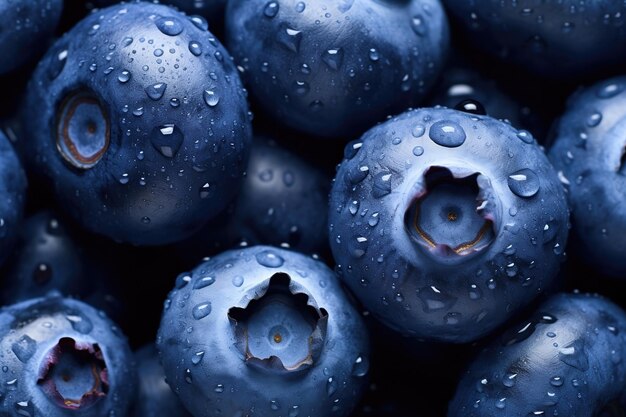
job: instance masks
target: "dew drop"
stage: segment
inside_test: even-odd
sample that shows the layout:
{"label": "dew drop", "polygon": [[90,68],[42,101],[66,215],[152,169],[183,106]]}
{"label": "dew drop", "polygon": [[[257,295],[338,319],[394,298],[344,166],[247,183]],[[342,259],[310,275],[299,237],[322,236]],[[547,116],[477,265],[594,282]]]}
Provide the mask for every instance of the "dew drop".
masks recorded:
{"label": "dew drop", "polygon": [[462,127],[458,123],[451,121],[444,120],[435,123],[430,127],[429,134],[432,141],[441,146],[453,148],[460,146],[466,141],[466,134]]}
{"label": "dew drop", "polygon": [[210,107],[216,107],[220,100],[220,98],[214,91],[210,90],[205,90],[203,94],[203,96],[205,103]]}
{"label": "dew drop", "polygon": [[204,18],[200,16],[194,15],[195,16],[190,16],[189,19],[192,23],[195,26],[202,31],[207,31],[209,26],[207,20]]}
{"label": "dew drop", "polygon": [[255,255],[256,261],[261,265],[270,268],[277,268],[281,267],[284,263],[284,259],[273,251],[265,250]]}
{"label": "dew drop", "polygon": [[65,49],[56,54],[56,59],[53,58],[52,62],[48,71],[49,80],[53,80],[57,78],[63,70],[67,61],[68,51]]}
{"label": "dew drop", "polygon": [[423,155],[424,151],[423,147],[419,146],[417,146],[413,148],[413,151],[412,151],[415,156],[419,156]]}
{"label": "dew drop", "polygon": [[525,143],[530,144],[534,143],[534,139],[531,133],[525,130],[522,130],[517,133],[517,137]]}
{"label": "dew drop", "polygon": [[338,388],[338,384],[334,378],[333,377],[329,377],[327,381],[326,390],[327,390],[327,394],[330,398],[331,397],[335,394]]}
{"label": "dew drop", "polygon": [[188,48],[191,54],[195,56],[200,56],[202,53],[202,45],[198,42],[194,41],[190,41],[188,45]]}
{"label": "dew drop", "polygon": [[17,416],[24,417],[35,417],[35,409],[33,403],[30,401],[19,401],[14,404],[15,408],[15,412]]}
{"label": "dew drop", "polygon": [[180,34],[183,30],[183,26],[180,21],[174,18],[170,17],[161,17],[155,21],[157,28],[163,33],[169,36],[175,36]]}
{"label": "dew drop", "polygon": [[190,281],[191,283],[191,276],[187,273],[182,273],[177,276],[177,277],[175,281],[175,288],[177,289],[181,289],[185,287]]}
{"label": "dew drop", "polygon": [[167,87],[167,83],[155,83],[155,84],[148,86],[145,90],[145,91],[149,98],[155,101],[156,101],[160,100],[163,96]]}
{"label": "dew drop", "polygon": [[516,195],[523,198],[528,198],[532,197],[538,193],[540,186],[539,178],[535,172],[526,168],[518,171],[508,176],[508,185],[511,191]]}
{"label": "dew drop", "polygon": [[196,280],[193,286],[193,289],[201,289],[207,287],[211,285],[215,282],[215,278],[212,276],[205,276]]}
{"label": "dew drop", "polygon": [[72,328],[76,331],[83,334],[87,334],[91,332],[93,328],[93,323],[88,318],[83,315],[76,313],[70,313],[64,317],[69,321]]}
{"label": "dew drop", "polygon": [[587,119],[586,123],[588,127],[595,127],[599,125],[601,123],[602,119],[602,114],[598,112],[593,112]]}
{"label": "dew drop", "polygon": [[344,56],[344,52],[342,48],[337,48],[335,49],[329,49],[324,52],[322,56],[323,62],[331,69],[336,71],[342,66]]}
{"label": "dew drop", "polygon": [[423,136],[425,134],[425,130],[426,130],[424,126],[420,124],[418,124],[412,129],[411,133],[415,138],[419,138]]}
{"label": "dew drop", "polygon": [[201,199],[205,199],[209,197],[212,193],[212,191],[210,187],[210,184],[207,182],[200,187],[199,196]]}
{"label": "dew drop", "polygon": [[118,81],[121,83],[126,83],[130,80],[131,76],[131,73],[127,70],[123,70],[118,76]]}
{"label": "dew drop", "polygon": [[419,36],[425,36],[427,33],[427,27],[424,18],[420,15],[416,15],[412,17],[411,22],[411,27],[414,32]]}
{"label": "dew drop", "polygon": [[160,126],[153,129],[150,136],[151,142],[155,149],[161,153],[164,156],[171,159],[178,151],[183,142],[184,137],[182,132],[175,124],[166,124],[161,126]]}
{"label": "dew drop", "polygon": [[37,349],[37,342],[31,338],[27,335],[24,335],[12,344],[11,348],[16,357],[22,362],[25,363],[33,356]]}
{"label": "dew drop", "polygon": [[266,5],[263,12],[266,17],[271,18],[275,17],[278,13],[279,9],[279,4],[275,1],[271,1],[266,4]]}
{"label": "dew drop", "polygon": [[619,94],[624,91],[625,85],[621,84],[611,83],[602,86],[597,92],[597,97],[605,99],[611,98]]}
{"label": "dew drop", "polygon": [[589,363],[587,354],[585,348],[584,342],[581,338],[559,349],[559,359],[566,364],[582,371],[586,371],[589,367]]}
{"label": "dew drop", "polygon": [[291,51],[295,53],[299,52],[300,45],[302,37],[302,32],[285,25],[282,25],[278,32],[277,41],[286,48]]}
{"label": "dew drop", "polygon": [[364,165],[351,169],[346,173],[346,181],[351,184],[354,185],[358,184],[364,180],[368,176],[369,172],[369,167]]}
{"label": "dew drop", "polygon": [[204,356],[204,351],[199,351],[194,354],[191,359],[192,364],[197,365],[201,362]]}
{"label": "dew drop", "polygon": [[310,88],[309,84],[305,81],[296,80],[295,82],[294,80],[294,90],[297,96],[303,96],[307,94],[310,90]]}
{"label": "dew drop", "polygon": [[564,383],[563,378],[559,376],[555,376],[550,379],[550,384],[555,387],[561,387]]}
{"label": "dew drop", "polygon": [[513,372],[509,372],[503,377],[502,381],[503,385],[509,388],[513,387],[515,385],[518,374]]}
{"label": "dew drop", "polygon": [[352,375],[356,377],[364,377],[369,371],[369,362],[367,358],[361,355],[359,355],[353,364],[352,371]]}
{"label": "dew drop", "polygon": [[506,398],[504,397],[499,399],[495,402],[495,407],[498,409],[504,409],[506,406]]}
{"label": "dew drop", "polygon": [[430,313],[435,311],[446,310],[450,309],[456,302],[457,298],[444,294],[436,286],[431,286],[429,287],[424,287],[418,290],[417,294],[422,303],[423,309],[425,313]]}
{"label": "dew drop", "polygon": [[204,318],[208,316],[211,312],[212,307],[210,302],[206,302],[196,305],[193,309],[192,314],[194,318],[194,319],[199,320]]}
{"label": "dew drop", "polygon": [[374,178],[372,190],[372,195],[376,198],[380,198],[391,193],[392,187],[391,181],[392,177],[392,172],[381,172],[376,174]]}

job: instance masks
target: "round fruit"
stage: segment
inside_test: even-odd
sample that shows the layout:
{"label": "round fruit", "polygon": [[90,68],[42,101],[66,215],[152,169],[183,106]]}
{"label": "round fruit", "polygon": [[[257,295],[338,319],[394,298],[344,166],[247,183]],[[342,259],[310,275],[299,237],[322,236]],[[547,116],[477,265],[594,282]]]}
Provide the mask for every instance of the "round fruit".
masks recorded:
{"label": "round fruit", "polygon": [[419,338],[468,343],[487,334],[528,303],[553,281],[562,260],[568,229],[568,209],[562,186],[546,156],[528,132],[516,130],[508,124],[490,117],[441,108],[426,108],[406,113],[370,130],[359,140],[348,144],[332,188],[329,214],[331,247],[340,275],[368,310],[393,328]]}

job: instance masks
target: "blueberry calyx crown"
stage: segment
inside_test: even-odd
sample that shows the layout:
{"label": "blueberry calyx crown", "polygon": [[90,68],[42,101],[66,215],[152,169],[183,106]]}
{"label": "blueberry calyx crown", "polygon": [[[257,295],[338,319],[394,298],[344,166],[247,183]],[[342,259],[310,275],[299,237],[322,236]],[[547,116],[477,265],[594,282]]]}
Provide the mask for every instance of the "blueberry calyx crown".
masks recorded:
{"label": "blueberry calyx crown", "polygon": [[327,310],[317,307],[315,300],[301,288],[296,286],[287,273],[277,273],[264,283],[265,287],[254,289],[245,308],[234,307],[229,310],[228,315],[236,340],[236,344],[247,364],[262,370],[280,373],[290,373],[305,370],[312,366],[320,356],[325,341],[328,318]]}
{"label": "blueberry calyx crown", "polygon": [[435,259],[444,263],[459,261],[484,250],[495,240],[496,235],[495,196],[487,179],[479,173],[469,173],[464,170],[434,166],[426,171],[423,177],[424,189],[414,198],[405,214],[405,226],[413,241]]}
{"label": "blueberry calyx crown", "polygon": [[93,167],[100,161],[108,149],[111,135],[110,122],[104,107],[100,101],[94,94],[82,90],[69,94],[61,103],[58,113],[56,139],[57,150],[67,163],[76,168],[85,170]]}
{"label": "blueberry calyx crown", "polygon": [[62,337],[57,344],[48,351],[40,367],[39,376],[37,383],[45,394],[55,403],[62,408],[71,409],[85,409],[96,403],[99,399],[106,396],[109,390],[108,373],[102,352],[97,343],[80,342],[68,337]]}

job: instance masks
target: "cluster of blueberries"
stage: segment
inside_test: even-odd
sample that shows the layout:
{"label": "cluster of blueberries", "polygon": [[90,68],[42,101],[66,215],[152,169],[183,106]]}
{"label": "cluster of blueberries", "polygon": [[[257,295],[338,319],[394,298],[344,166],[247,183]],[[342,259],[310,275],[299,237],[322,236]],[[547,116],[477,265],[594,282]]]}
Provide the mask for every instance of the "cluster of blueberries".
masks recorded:
{"label": "cluster of blueberries", "polygon": [[442,417],[618,417],[626,415],[626,106],[626,2],[619,0],[130,0],[0,0],[0,267],[0,417]]}

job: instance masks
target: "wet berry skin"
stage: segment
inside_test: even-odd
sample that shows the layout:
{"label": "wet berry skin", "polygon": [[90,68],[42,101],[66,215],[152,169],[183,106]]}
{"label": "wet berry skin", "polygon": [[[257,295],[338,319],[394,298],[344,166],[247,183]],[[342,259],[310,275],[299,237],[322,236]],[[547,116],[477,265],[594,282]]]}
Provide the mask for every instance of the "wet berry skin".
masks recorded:
{"label": "wet berry skin", "polygon": [[31,60],[46,49],[47,43],[53,35],[62,13],[63,5],[63,0],[31,0],[27,1],[0,1],[0,25],[2,29],[0,36],[0,74],[4,74],[14,70]]}
{"label": "wet berry skin", "polygon": [[134,402],[130,416],[141,417],[171,417],[175,416],[184,417],[191,417],[191,414],[189,414],[165,381],[165,375],[162,367],[159,362],[158,353],[154,344],[148,344],[135,352],[139,382],[137,392],[137,396]]}
{"label": "wet berry skin", "polygon": [[289,0],[268,1],[264,0],[238,0],[227,3],[226,20],[226,34],[227,44],[237,63],[245,70],[244,77],[251,92],[261,106],[279,122],[299,131],[318,137],[339,137],[349,140],[388,115],[402,111],[416,99],[422,98],[434,82],[443,64],[449,41],[448,24],[439,0],[381,1],[311,1]]}
{"label": "wet berry skin", "polygon": [[369,367],[369,343],[365,326],[359,314],[343,291],[334,273],[322,263],[310,257],[283,249],[266,246],[255,246],[250,248],[227,251],[197,266],[192,272],[180,274],[165,303],[157,340],[157,345],[168,382],[188,410],[196,417],[207,417],[219,414],[268,416],[283,415],[348,416],[366,387]]}
{"label": "wet berry skin", "polygon": [[459,110],[471,103],[476,102],[484,109],[484,113],[494,118],[507,121],[514,127],[529,130],[541,144],[545,130],[538,109],[529,107],[496,80],[485,75],[465,65],[452,65],[444,70],[427,103],[429,107],[442,106]]}
{"label": "wet berry skin", "polygon": [[27,186],[26,176],[23,170],[20,162],[11,144],[4,133],[0,132],[0,265],[7,259],[15,242],[19,229],[19,225],[22,218]]}
{"label": "wet berry skin", "polygon": [[119,275],[118,263],[109,261],[117,256],[117,252],[109,249],[106,253],[99,256],[96,250],[84,241],[79,240],[76,232],[66,221],[50,210],[44,210],[24,219],[20,226],[16,244],[1,273],[0,288],[0,305],[6,305],[45,295],[54,290],[65,296],[79,299],[104,310],[112,318],[121,318],[122,309],[113,290],[111,277]]}
{"label": "wet berry skin", "polygon": [[136,376],[132,353],[123,334],[108,318],[90,306],[79,301],[52,294],[45,297],[32,299],[5,307],[0,310],[0,362],[3,368],[0,374],[0,382],[5,389],[0,406],[0,414],[9,416],[67,416],[69,412],[82,416],[125,415],[132,400]]}
{"label": "wet berry skin", "polygon": [[135,3],[113,6],[91,14],[57,41],[40,63],[30,83],[22,114],[27,133],[22,149],[34,171],[48,180],[64,208],[87,229],[114,239],[138,245],[157,245],[179,240],[190,235],[226,206],[236,193],[246,166],[251,130],[245,94],[234,65],[227,52],[206,29],[206,21],[198,17],[188,17],[170,7],[145,3]]}
{"label": "wet berry skin", "polygon": [[[185,13],[192,15],[200,15],[211,21],[220,19],[223,20],[223,15],[225,4],[225,0],[160,0],[158,3],[174,7]],[[94,5],[98,7],[104,7],[121,2],[121,0],[94,0]]]}
{"label": "wet berry skin", "polygon": [[470,342],[489,333],[519,309],[524,307],[554,279],[560,265],[568,232],[568,210],[563,188],[547,158],[530,134],[490,117],[441,108],[425,108],[403,114],[371,129],[362,138],[346,145],[344,160],[339,168],[332,188],[329,212],[330,243],[340,276],[369,311],[395,330],[420,338],[451,342]]}
{"label": "wet berry skin", "polygon": [[552,163],[561,174],[566,187],[572,215],[573,236],[576,243],[572,245],[581,260],[603,274],[621,277],[626,273],[626,237],[623,232],[626,227],[626,212],[624,204],[626,182],[624,176],[626,171],[624,155],[626,124],[626,92],[626,77],[616,77],[598,83],[574,94],[568,102],[567,108],[556,125],[553,144],[549,153]]}
{"label": "wet berry skin", "polygon": [[511,327],[492,341],[472,362],[460,382],[448,411],[448,417],[471,417],[504,415],[514,417],[566,415],[574,417],[617,416],[623,413],[614,414],[609,411],[618,404],[626,386],[626,362],[622,361],[626,353],[626,313],[614,303],[597,295],[560,293],[552,297],[542,304],[529,319]]}
{"label": "wet berry skin", "polygon": [[460,24],[470,42],[500,59],[515,66],[542,76],[574,79],[623,64],[626,51],[626,30],[624,26],[626,7],[623,2],[608,0],[595,0],[585,1],[571,0],[517,1],[505,2],[498,0],[443,0],[451,19]]}
{"label": "wet berry skin", "polygon": [[238,196],[231,207],[210,222],[191,238],[183,242],[180,247],[186,258],[194,258],[194,265],[203,257],[211,254],[211,246],[230,248],[243,241],[250,245],[264,244],[277,246],[286,245],[291,249],[304,253],[320,253],[327,250],[328,241],[327,228],[327,216],[328,194],[331,180],[319,169],[294,153],[282,147],[268,137],[255,137],[251,149],[247,173]]}

